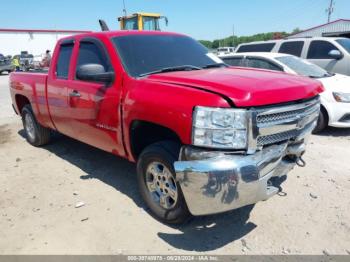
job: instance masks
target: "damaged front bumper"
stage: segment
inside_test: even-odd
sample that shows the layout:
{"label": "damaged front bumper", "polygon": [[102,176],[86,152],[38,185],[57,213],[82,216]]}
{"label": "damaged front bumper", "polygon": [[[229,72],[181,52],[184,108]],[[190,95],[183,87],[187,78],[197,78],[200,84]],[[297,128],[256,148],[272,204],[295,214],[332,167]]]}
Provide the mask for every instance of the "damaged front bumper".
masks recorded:
{"label": "damaged front bumper", "polygon": [[[180,157],[183,161],[179,161],[174,164],[176,175],[186,201],[189,211],[194,215],[205,215],[219,213],[231,210],[267,199],[279,192],[278,187],[274,186],[271,178],[284,176],[295,166],[298,159],[300,159],[305,150],[305,144],[303,139],[301,142],[290,144],[286,142],[278,145],[272,145],[261,150],[252,155],[231,155],[217,152],[215,153],[202,151],[191,147],[183,148]],[[187,161],[192,158],[196,160]]]}
{"label": "damaged front bumper", "polygon": [[204,215],[224,212],[265,200],[279,192],[279,178],[283,178],[296,164],[303,166],[305,163],[301,158],[305,150],[305,141],[315,126],[318,118],[320,107],[319,96],[305,101],[273,107],[251,109],[249,118],[248,147],[246,151],[230,153],[226,152],[210,151],[189,146],[183,146],[180,155],[179,161],[174,163],[175,172],[189,210],[194,215]]}

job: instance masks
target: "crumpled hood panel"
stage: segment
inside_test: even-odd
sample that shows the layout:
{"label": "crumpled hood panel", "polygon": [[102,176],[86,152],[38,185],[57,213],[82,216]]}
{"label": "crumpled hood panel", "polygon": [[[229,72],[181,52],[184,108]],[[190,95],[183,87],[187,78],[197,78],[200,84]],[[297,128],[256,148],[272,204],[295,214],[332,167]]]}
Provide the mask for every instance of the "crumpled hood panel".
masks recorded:
{"label": "crumpled hood panel", "polygon": [[238,107],[247,107],[269,105],[309,98],[313,97],[323,91],[323,87],[320,82],[304,77],[296,76],[283,73],[265,70],[241,68],[234,68],[224,68],[189,71],[174,72],[150,75],[146,80],[186,86],[204,89],[208,91],[218,93],[228,98]]}

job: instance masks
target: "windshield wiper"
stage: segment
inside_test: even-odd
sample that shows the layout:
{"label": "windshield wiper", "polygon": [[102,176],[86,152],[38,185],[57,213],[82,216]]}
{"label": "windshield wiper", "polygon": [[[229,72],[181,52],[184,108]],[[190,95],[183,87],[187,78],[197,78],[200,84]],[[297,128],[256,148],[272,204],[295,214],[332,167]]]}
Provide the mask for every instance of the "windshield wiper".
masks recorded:
{"label": "windshield wiper", "polygon": [[318,79],[316,78],[321,78],[324,76],[318,75],[308,75],[308,77]]}
{"label": "windshield wiper", "polygon": [[150,75],[154,74],[170,72],[181,71],[201,70],[202,68],[196,66],[190,65],[182,65],[184,66],[168,67],[164,68],[150,72],[144,73],[139,75],[139,77],[147,76]]}
{"label": "windshield wiper", "polygon": [[326,72],[328,73],[326,73],[322,75],[309,75],[308,77],[316,79],[318,78],[322,78],[334,76],[334,74],[332,73]]}
{"label": "windshield wiper", "polygon": [[213,64],[209,64],[201,68],[205,69],[214,68],[224,67],[228,67],[228,65],[224,63],[217,63]]}

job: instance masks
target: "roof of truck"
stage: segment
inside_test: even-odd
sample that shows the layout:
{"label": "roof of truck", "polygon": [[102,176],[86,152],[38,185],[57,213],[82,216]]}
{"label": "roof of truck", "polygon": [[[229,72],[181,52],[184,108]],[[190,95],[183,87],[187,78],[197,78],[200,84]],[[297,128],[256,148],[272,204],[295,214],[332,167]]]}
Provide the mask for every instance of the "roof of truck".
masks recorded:
{"label": "roof of truck", "polygon": [[[178,33],[173,32],[153,31],[148,31],[128,30],[117,30],[115,31],[107,31],[95,32],[87,33],[76,35],[74,36],[99,36],[104,35],[108,37],[126,36],[129,35],[172,35],[185,36],[185,35]],[[69,36],[64,38],[62,39],[69,39],[73,36]]]}

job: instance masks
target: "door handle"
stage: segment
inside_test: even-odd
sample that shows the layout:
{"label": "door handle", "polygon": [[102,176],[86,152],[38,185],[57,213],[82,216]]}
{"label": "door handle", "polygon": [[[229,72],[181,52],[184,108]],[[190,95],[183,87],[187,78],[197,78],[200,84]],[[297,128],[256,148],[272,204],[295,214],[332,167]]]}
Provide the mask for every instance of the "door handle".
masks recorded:
{"label": "door handle", "polygon": [[69,95],[71,97],[81,97],[81,94],[77,91],[76,90],[72,91]]}

